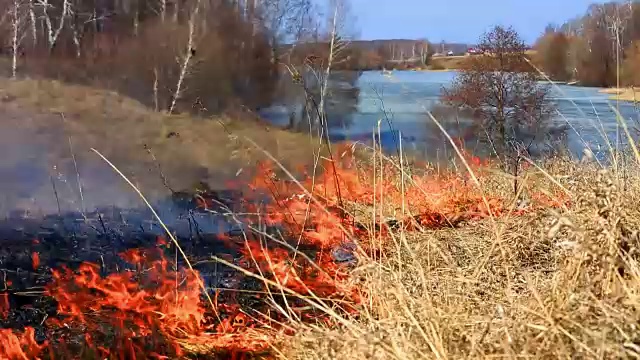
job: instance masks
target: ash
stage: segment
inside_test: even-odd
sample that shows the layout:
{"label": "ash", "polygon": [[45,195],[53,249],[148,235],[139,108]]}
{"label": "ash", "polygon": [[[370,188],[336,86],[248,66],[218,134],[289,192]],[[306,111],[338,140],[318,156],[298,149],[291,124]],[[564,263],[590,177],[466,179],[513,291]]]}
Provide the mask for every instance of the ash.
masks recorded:
{"label": "ash", "polygon": [[[102,275],[128,270],[134,271],[136,267],[122,260],[119,254],[132,248],[151,248],[157,246],[158,238],[165,235],[164,229],[148,208],[126,209],[110,207],[97,209],[91,212],[69,212],[38,217],[29,216],[22,212],[12,212],[0,221],[0,296],[7,296],[9,308],[7,316],[0,316],[0,328],[22,329],[27,326],[35,327],[37,341],[43,341],[52,336],[46,329],[45,319],[57,316],[55,301],[45,295],[45,285],[52,280],[51,270],[63,267],[74,269],[86,262],[98,264]],[[176,238],[205,283],[207,290],[211,292],[256,287],[255,280],[239,277],[237,271],[211,260],[211,254],[236,262],[241,255],[233,245],[234,239],[240,245],[246,236],[263,236],[254,234],[235,214],[243,194],[231,191],[217,191],[195,196],[185,193],[175,193],[169,198],[156,204],[154,208]],[[341,263],[354,261],[351,247],[333,249],[334,260]],[[197,199],[206,199],[211,205],[205,210],[197,207]],[[267,228],[261,230],[277,237],[281,236],[280,228]],[[240,303],[253,306],[256,299],[239,299]],[[183,258],[175,257],[179,267],[185,266]],[[313,256],[314,249],[300,249]]]}

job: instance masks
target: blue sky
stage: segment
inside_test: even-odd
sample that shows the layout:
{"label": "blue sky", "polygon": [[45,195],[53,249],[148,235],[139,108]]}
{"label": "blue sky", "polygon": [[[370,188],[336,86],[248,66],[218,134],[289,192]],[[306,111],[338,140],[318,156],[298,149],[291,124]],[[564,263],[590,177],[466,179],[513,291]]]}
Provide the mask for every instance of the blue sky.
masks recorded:
{"label": "blue sky", "polygon": [[596,0],[351,0],[352,11],[356,16],[360,39],[426,38],[433,42],[445,41],[474,43],[481,34],[494,24],[511,25],[518,31],[526,42],[532,43],[549,23],[560,24],[569,19],[585,13],[589,5]]}

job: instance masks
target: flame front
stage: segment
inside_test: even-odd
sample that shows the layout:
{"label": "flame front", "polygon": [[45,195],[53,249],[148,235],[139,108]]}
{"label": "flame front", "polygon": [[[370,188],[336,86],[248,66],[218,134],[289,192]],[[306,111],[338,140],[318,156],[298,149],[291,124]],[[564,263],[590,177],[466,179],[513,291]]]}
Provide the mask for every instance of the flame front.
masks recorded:
{"label": "flame front", "polygon": [[[355,167],[353,156],[344,147],[338,160],[325,162],[322,174],[315,178],[308,177],[298,184],[277,179],[274,169],[264,163],[249,187],[258,194],[271,194],[269,201],[250,205],[261,216],[251,224],[278,226],[282,236],[279,242],[267,235],[246,237],[238,246],[240,257],[237,262],[245,271],[264,278],[256,298],[289,296],[286,306],[295,312],[294,317],[267,307],[251,313],[240,305],[235,294],[224,296],[214,293],[213,307],[203,300],[202,281],[197,271],[180,269],[162,254],[167,241],[159,241],[157,248],[128,250],[120,256],[136,268],[103,276],[100,265],[85,263],[75,270],[64,268],[53,271],[53,280],[47,287],[47,294],[57,301],[59,317],[46,321],[51,335],[58,334],[60,341],[37,344],[33,327],[21,332],[0,329],[0,359],[37,359],[47,350],[52,358],[57,354],[92,353],[102,358],[113,357],[124,359],[155,357],[180,356],[199,347],[212,351],[240,354],[266,351],[276,343],[280,334],[291,332],[287,322],[294,318],[329,323],[331,318],[304,302],[310,298],[334,301],[345,314],[356,314],[366,292],[354,285],[348,270],[330,254],[337,248],[357,243],[364,252],[383,251],[374,246],[369,233],[349,208],[353,204],[364,208],[382,234],[384,217],[394,214],[407,229],[418,227],[435,228],[450,225],[452,221],[480,219],[489,215],[500,216],[508,211],[502,198],[484,197],[468,177],[453,174],[439,175],[406,175],[406,187],[398,184],[398,169],[392,165]],[[547,206],[562,206],[564,199],[538,194],[531,197]],[[0,294],[0,315],[7,316],[9,304],[6,294]],[[470,158],[469,164],[481,175],[484,165],[476,158]],[[32,253],[33,268],[40,266],[40,255]],[[200,206],[207,207],[207,202],[200,200]]]}

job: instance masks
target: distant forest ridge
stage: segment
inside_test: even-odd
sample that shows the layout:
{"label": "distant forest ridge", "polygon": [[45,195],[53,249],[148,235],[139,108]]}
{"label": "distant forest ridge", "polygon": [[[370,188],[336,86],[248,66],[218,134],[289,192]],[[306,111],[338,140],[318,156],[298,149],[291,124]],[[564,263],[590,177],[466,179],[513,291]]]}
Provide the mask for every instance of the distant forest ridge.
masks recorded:
{"label": "distant forest ridge", "polygon": [[[434,43],[424,39],[373,39],[371,40],[350,40],[349,45],[354,48],[364,51],[376,51],[383,49],[394,58],[398,59],[411,57],[417,47],[423,44],[427,43],[430,48],[430,52],[435,53],[446,53],[450,51],[457,55],[463,55],[469,48],[477,46],[471,43],[452,43],[444,42]],[[294,44],[284,44],[282,50],[290,49]]]}
{"label": "distant forest ridge", "polygon": [[410,52],[414,44],[427,41],[433,48],[433,52],[446,52],[450,51],[461,54],[466,52],[468,48],[476,46],[475,44],[459,43],[445,43],[447,42],[434,43],[427,40],[415,39],[376,39],[374,40],[355,40],[351,42],[352,45],[361,47],[367,50],[372,50],[383,46],[390,47],[396,46],[399,49]]}

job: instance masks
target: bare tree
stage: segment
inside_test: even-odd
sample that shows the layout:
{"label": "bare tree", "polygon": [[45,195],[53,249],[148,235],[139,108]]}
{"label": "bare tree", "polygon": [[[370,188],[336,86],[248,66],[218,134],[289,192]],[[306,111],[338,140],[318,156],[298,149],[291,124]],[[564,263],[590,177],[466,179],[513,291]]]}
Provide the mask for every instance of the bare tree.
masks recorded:
{"label": "bare tree", "polygon": [[46,26],[47,38],[47,45],[50,53],[52,52],[56,45],[59,37],[65,25],[65,21],[70,13],[70,4],[69,0],[63,0],[59,15],[57,18],[57,24],[53,24],[56,17],[52,16],[51,11],[56,9],[48,0],[38,0],[38,4],[42,10],[42,14]]}
{"label": "bare tree", "polygon": [[485,55],[470,57],[465,67],[459,74],[450,88],[443,90],[443,99],[451,105],[470,109],[479,115],[480,125],[484,130],[496,154],[503,159],[505,168],[509,168],[509,159],[520,158],[524,144],[525,151],[531,144],[523,143],[525,138],[538,134],[548,118],[551,109],[547,101],[548,87],[538,83],[537,75],[525,58],[526,45],[514,29],[497,26],[481,37],[479,46]]}
{"label": "bare tree", "polygon": [[27,6],[20,0],[13,0],[11,5],[10,12],[11,44],[11,53],[12,57],[11,74],[12,78],[17,77],[17,72],[18,58],[21,52],[21,45],[25,35],[27,15],[28,13],[26,10]]}
{"label": "bare tree", "polygon": [[37,47],[38,43],[37,22],[36,16],[35,13],[35,9],[34,0],[29,0],[28,7],[28,11],[30,23],[30,27],[32,40],[32,46],[33,48]]}
{"label": "bare tree", "polygon": [[200,0],[196,0],[190,15],[188,22],[188,39],[187,44],[180,66],[180,73],[172,99],[168,111],[169,114],[173,113],[177,102],[182,95],[185,79],[188,74],[192,59],[195,54],[196,30],[196,26],[200,23],[198,18],[200,10],[201,2]]}
{"label": "bare tree", "polygon": [[554,80],[565,81],[571,77],[568,64],[569,58],[569,40],[566,34],[562,31],[558,31],[554,28],[548,28],[544,35],[537,41],[534,47],[538,52],[540,60],[540,65],[548,77]]}
{"label": "bare tree", "polygon": [[257,5],[253,1],[253,5],[258,7],[249,13],[258,16],[266,31],[270,36],[270,41],[272,48],[272,61],[275,65],[278,59],[278,49],[281,44],[285,42],[290,42],[295,43],[306,35],[311,31],[310,20],[313,4],[311,0],[264,0]]}
{"label": "bare tree", "polygon": [[328,0],[326,24],[325,31],[326,37],[330,38],[331,34],[334,33],[341,38],[345,40],[350,40],[357,37],[356,17],[352,10],[350,0]]}
{"label": "bare tree", "polygon": [[[305,58],[300,69],[290,68],[294,81],[302,83],[305,98],[301,118],[307,120],[311,130],[322,130],[326,125],[326,110],[327,99],[330,95],[329,86],[329,78],[335,67],[353,59],[350,55],[352,49],[349,49],[350,39],[354,36],[350,29],[353,24],[348,0],[329,0],[325,8],[328,13],[325,18],[319,17],[327,23],[322,24],[318,21],[315,27],[316,32],[313,44],[305,43],[304,49],[312,50],[312,54],[305,52]],[[295,113],[290,119],[290,128],[300,128],[295,123]]]}
{"label": "bare tree", "polygon": [[[632,42],[640,38],[640,3],[633,1],[620,1],[601,4],[595,4],[589,7],[586,14],[580,18],[571,20],[561,27],[562,32],[568,36],[570,53],[568,66],[575,74],[576,79],[584,85],[597,86],[615,86],[624,81],[617,70],[626,56],[625,49],[629,49]],[[554,52],[553,47],[549,49]]]}

